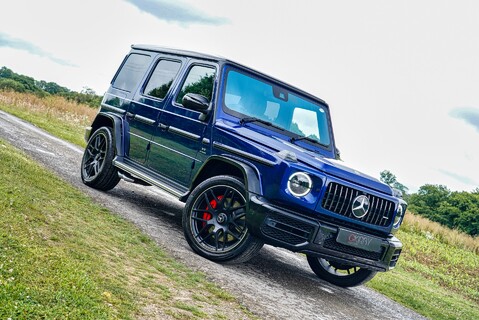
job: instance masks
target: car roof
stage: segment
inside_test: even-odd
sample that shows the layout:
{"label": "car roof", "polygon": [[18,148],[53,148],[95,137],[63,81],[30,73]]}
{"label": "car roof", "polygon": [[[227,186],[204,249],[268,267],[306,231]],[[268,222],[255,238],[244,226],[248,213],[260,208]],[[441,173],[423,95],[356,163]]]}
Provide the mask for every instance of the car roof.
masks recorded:
{"label": "car roof", "polygon": [[276,78],[270,76],[262,72],[253,69],[247,66],[229,59],[223,57],[218,55],[214,55],[196,52],[187,50],[158,46],[142,44],[135,44],[131,45],[132,49],[162,53],[177,55],[218,62],[221,63],[227,63],[237,67],[262,76],[274,82],[281,84],[286,87],[291,89],[305,96],[309,96],[311,98],[320,102],[330,109],[326,102],[322,99],[285,82]]}
{"label": "car roof", "polygon": [[133,49],[156,52],[166,53],[170,54],[196,58],[215,61],[227,61],[232,62],[225,58],[220,56],[201,53],[193,51],[186,50],[166,47],[157,46],[140,44],[134,44],[130,47]]}

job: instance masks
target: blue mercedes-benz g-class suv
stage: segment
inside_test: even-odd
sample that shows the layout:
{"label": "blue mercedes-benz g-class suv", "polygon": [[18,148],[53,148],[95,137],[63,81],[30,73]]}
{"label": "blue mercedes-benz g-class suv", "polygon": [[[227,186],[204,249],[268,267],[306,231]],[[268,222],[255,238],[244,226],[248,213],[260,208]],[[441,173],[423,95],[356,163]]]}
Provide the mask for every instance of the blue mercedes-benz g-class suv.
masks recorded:
{"label": "blue mercedes-benz g-class suv", "polygon": [[378,272],[395,268],[403,245],[393,234],[400,227],[407,205],[389,186],[345,166],[340,160],[334,139],[329,108],[324,101],[283,82],[224,58],[187,51],[134,44],[114,77],[102,101],[100,111],[84,135],[88,143],[81,163],[81,178],[86,185],[102,190],[113,189],[120,179],[158,187],[186,202],[182,219],[185,237],[192,249],[200,255],[214,261],[243,262],[254,256],[265,243],[305,254],[312,269],[319,277],[339,286],[356,286],[369,280]]}

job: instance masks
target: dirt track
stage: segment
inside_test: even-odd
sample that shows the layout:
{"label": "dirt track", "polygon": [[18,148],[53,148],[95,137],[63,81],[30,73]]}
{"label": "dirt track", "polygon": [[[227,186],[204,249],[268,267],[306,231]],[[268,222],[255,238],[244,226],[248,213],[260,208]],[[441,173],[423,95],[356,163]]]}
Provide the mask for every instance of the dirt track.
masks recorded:
{"label": "dirt track", "polygon": [[96,201],[121,216],[133,222],[173,256],[191,268],[205,272],[211,280],[235,295],[249,310],[262,319],[422,319],[424,318],[381,295],[363,286],[347,289],[336,287],[318,279],[310,269],[304,257],[281,249],[265,246],[257,257],[247,263],[238,265],[220,265],[204,259],[194,254],[184,239],[181,227],[181,217],[182,203],[153,187],[144,187],[122,182],[110,192],[100,192],[82,185],[79,173],[82,150],[78,147],[54,137],[35,127],[0,110],[0,137],[28,154],[37,161],[90,196]]}

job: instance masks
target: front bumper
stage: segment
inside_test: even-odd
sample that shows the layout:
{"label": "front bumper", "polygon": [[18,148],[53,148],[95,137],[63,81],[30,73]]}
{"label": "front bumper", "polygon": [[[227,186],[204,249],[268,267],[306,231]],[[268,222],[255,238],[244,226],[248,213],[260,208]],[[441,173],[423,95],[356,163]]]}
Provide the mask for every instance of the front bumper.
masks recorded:
{"label": "front bumper", "polygon": [[321,257],[329,260],[378,271],[387,271],[395,267],[402,249],[402,243],[393,236],[383,238],[374,236],[354,230],[348,229],[333,223],[321,221],[320,216],[314,218],[272,205],[265,199],[252,194],[250,200],[246,218],[248,229],[256,236],[271,245],[288,249],[294,252],[299,252],[309,255]]}

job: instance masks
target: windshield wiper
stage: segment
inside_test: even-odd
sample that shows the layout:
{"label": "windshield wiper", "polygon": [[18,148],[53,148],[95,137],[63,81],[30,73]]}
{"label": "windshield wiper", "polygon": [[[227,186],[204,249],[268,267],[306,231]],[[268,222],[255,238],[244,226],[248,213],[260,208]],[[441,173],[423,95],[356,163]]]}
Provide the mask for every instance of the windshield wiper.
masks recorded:
{"label": "windshield wiper", "polygon": [[302,140],[307,140],[305,141],[311,142],[317,144],[321,144],[320,142],[315,139],[311,138],[307,136],[301,136],[297,137],[292,137],[290,138],[290,142],[294,143],[294,142]]}
{"label": "windshield wiper", "polygon": [[285,129],[268,121],[259,118],[253,117],[245,117],[240,120],[240,125],[244,125],[247,123],[253,122],[257,122],[273,127],[282,131],[285,131]]}

